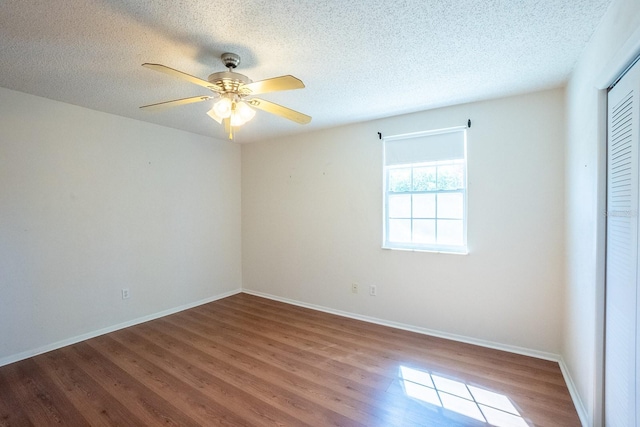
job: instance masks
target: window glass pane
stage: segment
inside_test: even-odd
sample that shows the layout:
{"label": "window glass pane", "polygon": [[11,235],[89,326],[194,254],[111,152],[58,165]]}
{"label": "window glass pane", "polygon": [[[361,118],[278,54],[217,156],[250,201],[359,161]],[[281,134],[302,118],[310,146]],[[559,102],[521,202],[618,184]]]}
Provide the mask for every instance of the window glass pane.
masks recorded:
{"label": "window glass pane", "polygon": [[388,239],[392,242],[396,242],[411,243],[411,219],[390,219],[389,222]]}
{"label": "window glass pane", "polygon": [[436,189],[436,167],[419,167],[413,169],[413,191],[432,191]]}
{"label": "window glass pane", "polygon": [[438,220],[437,224],[437,228],[438,244],[451,245],[463,245],[463,220]]}
{"label": "window glass pane", "polygon": [[411,218],[411,194],[405,195],[388,195],[388,202],[389,218]]}
{"label": "window glass pane", "polygon": [[436,220],[423,220],[419,219],[413,221],[413,243],[433,244],[436,240],[435,232]]}
{"label": "window glass pane", "polygon": [[393,192],[398,192],[411,191],[411,168],[399,168],[395,169],[390,169],[388,177],[388,191]]}
{"label": "window glass pane", "polygon": [[435,218],[436,211],[435,194],[413,194],[413,203],[412,207],[413,211],[413,218]]}
{"label": "window glass pane", "polygon": [[438,194],[437,197],[438,204],[437,205],[437,214],[438,218],[458,219],[462,219],[464,210],[463,197],[463,193],[446,193],[442,194]]}
{"label": "window glass pane", "polygon": [[438,169],[437,185],[439,190],[452,190],[459,189],[463,188],[463,164],[455,164],[453,165],[439,166]]}

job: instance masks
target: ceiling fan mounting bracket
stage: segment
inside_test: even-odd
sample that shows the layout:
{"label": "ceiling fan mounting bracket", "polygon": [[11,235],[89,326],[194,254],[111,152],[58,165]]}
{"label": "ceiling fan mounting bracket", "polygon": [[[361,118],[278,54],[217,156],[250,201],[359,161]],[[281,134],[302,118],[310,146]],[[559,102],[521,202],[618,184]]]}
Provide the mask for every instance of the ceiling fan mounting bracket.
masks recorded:
{"label": "ceiling fan mounting bracket", "polygon": [[239,65],[240,61],[240,56],[236,54],[227,52],[221,55],[222,62],[224,63],[225,67],[229,69],[229,70],[234,69]]}

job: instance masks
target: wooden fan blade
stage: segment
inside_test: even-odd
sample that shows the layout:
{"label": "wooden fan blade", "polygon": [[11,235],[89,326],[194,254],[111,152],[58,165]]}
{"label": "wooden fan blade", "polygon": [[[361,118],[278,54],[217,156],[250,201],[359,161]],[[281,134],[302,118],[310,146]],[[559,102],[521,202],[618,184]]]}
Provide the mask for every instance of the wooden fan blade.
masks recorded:
{"label": "wooden fan blade", "polygon": [[209,89],[215,92],[222,92],[224,89],[219,86],[207,81],[193,76],[188,74],[160,64],[147,63],[143,63],[142,66],[153,70],[158,71],[183,80]]}
{"label": "wooden fan blade", "polygon": [[261,99],[254,98],[245,102],[247,102],[250,105],[261,110],[280,116],[293,121],[300,124],[307,124],[313,119],[309,116],[304,114],[280,105]]}
{"label": "wooden fan blade", "polygon": [[156,110],[160,110],[171,107],[193,103],[206,101],[214,98],[210,96],[197,96],[195,97],[186,98],[174,100],[142,106],[141,105],[140,109],[144,109],[150,111]]}
{"label": "wooden fan blade", "polygon": [[305,86],[303,82],[295,77],[290,75],[277,77],[263,80],[239,86],[238,92],[244,95],[250,95],[261,94],[271,92],[305,88]]}

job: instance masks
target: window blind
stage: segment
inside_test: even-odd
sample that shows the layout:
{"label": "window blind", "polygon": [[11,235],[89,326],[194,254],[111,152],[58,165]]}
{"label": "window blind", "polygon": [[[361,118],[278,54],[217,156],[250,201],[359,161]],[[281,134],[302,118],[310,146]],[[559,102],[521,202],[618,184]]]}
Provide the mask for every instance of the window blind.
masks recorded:
{"label": "window blind", "polygon": [[425,133],[401,135],[384,138],[385,166],[390,166],[402,164],[421,163],[461,159],[465,158],[464,129],[458,129],[450,131],[437,133]]}

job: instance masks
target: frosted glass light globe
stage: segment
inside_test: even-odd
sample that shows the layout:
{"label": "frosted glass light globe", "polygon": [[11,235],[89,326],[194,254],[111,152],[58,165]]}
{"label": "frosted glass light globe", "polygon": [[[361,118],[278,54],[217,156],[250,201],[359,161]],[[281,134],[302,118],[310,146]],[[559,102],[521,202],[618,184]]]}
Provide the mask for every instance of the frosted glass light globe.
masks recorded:
{"label": "frosted glass light globe", "polygon": [[242,101],[241,101],[236,104],[236,106],[235,113],[239,115],[244,123],[245,123],[251,120],[255,115],[255,110],[251,108],[248,104]]}
{"label": "frosted glass light globe", "polygon": [[218,101],[214,104],[213,108],[215,112],[219,117],[223,118],[227,118],[231,116],[232,108],[232,102],[229,98],[223,97]]}

